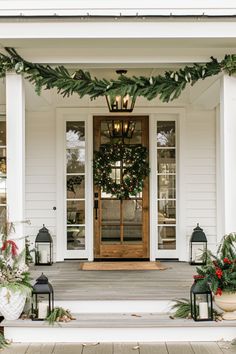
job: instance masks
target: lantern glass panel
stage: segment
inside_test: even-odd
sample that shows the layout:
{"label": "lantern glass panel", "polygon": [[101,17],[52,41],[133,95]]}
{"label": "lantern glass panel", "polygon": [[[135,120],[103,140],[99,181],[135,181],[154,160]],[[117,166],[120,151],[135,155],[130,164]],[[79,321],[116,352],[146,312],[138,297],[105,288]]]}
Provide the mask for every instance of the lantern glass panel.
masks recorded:
{"label": "lantern glass panel", "polygon": [[192,262],[196,263],[200,263],[200,264],[204,263],[204,261],[202,257],[205,251],[206,251],[207,245],[205,242],[192,242],[192,246],[191,244],[192,250]]}
{"label": "lantern glass panel", "polygon": [[45,320],[46,318],[52,310],[53,309],[52,302],[51,294],[33,294],[32,299],[32,315],[34,320]]}
{"label": "lantern glass panel", "polygon": [[51,264],[52,260],[52,244],[50,243],[36,243],[36,264]]}
{"label": "lantern glass panel", "polygon": [[204,293],[200,294],[193,294],[193,300],[192,298],[194,311],[193,316],[195,321],[211,320],[212,318],[211,298],[211,295],[207,293]]}

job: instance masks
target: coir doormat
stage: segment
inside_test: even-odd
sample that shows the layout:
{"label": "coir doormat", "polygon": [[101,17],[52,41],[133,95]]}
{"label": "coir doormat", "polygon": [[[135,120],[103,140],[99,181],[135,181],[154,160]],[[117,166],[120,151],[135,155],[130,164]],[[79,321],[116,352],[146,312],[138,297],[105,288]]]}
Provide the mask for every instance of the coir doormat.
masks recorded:
{"label": "coir doormat", "polygon": [[81,263],[81,270],[90,271],[103,271],[101,270],[107,271],[112,270],[110,271],[119,270],[135,270],[133,271],[142,270],[164,270],[168,268],[164,266],[158,261],[154,262],[139,261],[141,262],[130,261],[126,261],[116,262],[105,261],[107,262],[85,262]]}

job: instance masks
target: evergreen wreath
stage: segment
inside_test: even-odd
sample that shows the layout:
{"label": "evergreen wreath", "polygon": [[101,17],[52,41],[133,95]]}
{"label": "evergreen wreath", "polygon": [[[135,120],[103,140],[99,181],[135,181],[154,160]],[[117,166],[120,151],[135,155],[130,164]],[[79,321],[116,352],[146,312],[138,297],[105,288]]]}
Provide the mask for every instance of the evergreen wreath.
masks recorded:
{"label": "evergreen wreath", "polygon": [[40,94],[42,88],[47,89],[56,88],[58,93],[67,96],[77,93],[81,98],[88,94],[92,100],[100,96],[112,96],[129,94],[135,98],[141,96],[151,100],[158,96],[161,101],[168,102],[178,98],[188,83],[192,86],[199,80],[203,80],[209,77],[217,75],[223,72],[232,75],[236,74],[236,54],[226,55],[223,60],[219,61],[215,58],[211,57],[209,62],[205,63],[198,63],[184,67],[176,71],[167,71],[162,75],[147,77],[142,76],[136,77],[137,76],[128,77],[124,75],[120,75],[117,80],[111,79],[112,80],[92,78],[88,71],[78,70],[72,73],[63,66],[54,67],[30,62],[25,60],[18,54],[14,48],[5,48],[6,54],[0,53],[0,78],[5,76],[7,71],[13,71],[24,74],[25,78],[35,85],[36,92]]}
{"label": "evergreen wreath", "polygon": [[[107,144],[101,145],[99,151],[94,152],[93,168],[94,168],[94,184],[101,187],[104,192],[111,194],[119,199],[128,199],[132,196],[135,196],[142,191],[144,179],[149,175],[149,166],[147,161],[148,153],[147,148],[141,145],[126,145],[121,142],[119,142],[112,144]],[[123,165],[123,173],[121,177],[120,183],[114,181],[111,175],[113,166],[120,160]]]}

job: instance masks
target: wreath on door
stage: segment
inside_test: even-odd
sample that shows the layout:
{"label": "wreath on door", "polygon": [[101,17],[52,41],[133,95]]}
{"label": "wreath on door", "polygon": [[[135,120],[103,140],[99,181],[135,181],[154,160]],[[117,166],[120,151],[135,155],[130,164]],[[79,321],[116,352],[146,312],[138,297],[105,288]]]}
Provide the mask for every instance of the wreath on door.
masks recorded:
{"label": "wreath on door", "polygon": [[[94,167],[94,183],[102,189],[102,191],[117,197],[119,199],[128,199],[132,196],[137,196],[142,190],[145,178],[149,175],[150,170],[149,165],[147,160],[148,156],[148,152],[147,148],[141,145],[126,145],[121,142],[111,144],[105,144],[101,145],[99,151],[94,151],[93,169]],[[111,173],[120,168],[121,174],[120,179],[115,179]],[[122,166],[116,166],[119,161]]]}

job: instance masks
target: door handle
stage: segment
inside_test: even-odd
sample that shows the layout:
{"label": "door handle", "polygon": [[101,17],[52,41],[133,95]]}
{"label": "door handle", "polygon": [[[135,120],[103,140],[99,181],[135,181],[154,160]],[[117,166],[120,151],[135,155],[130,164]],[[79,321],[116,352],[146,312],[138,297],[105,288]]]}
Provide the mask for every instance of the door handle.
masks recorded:
{"label": "door handle", "polygon": [[98,211],[97,213],[98,209],[98,194],[96,191],[94,194],[94,202],[95,216],[96,221],[98,218]]}

